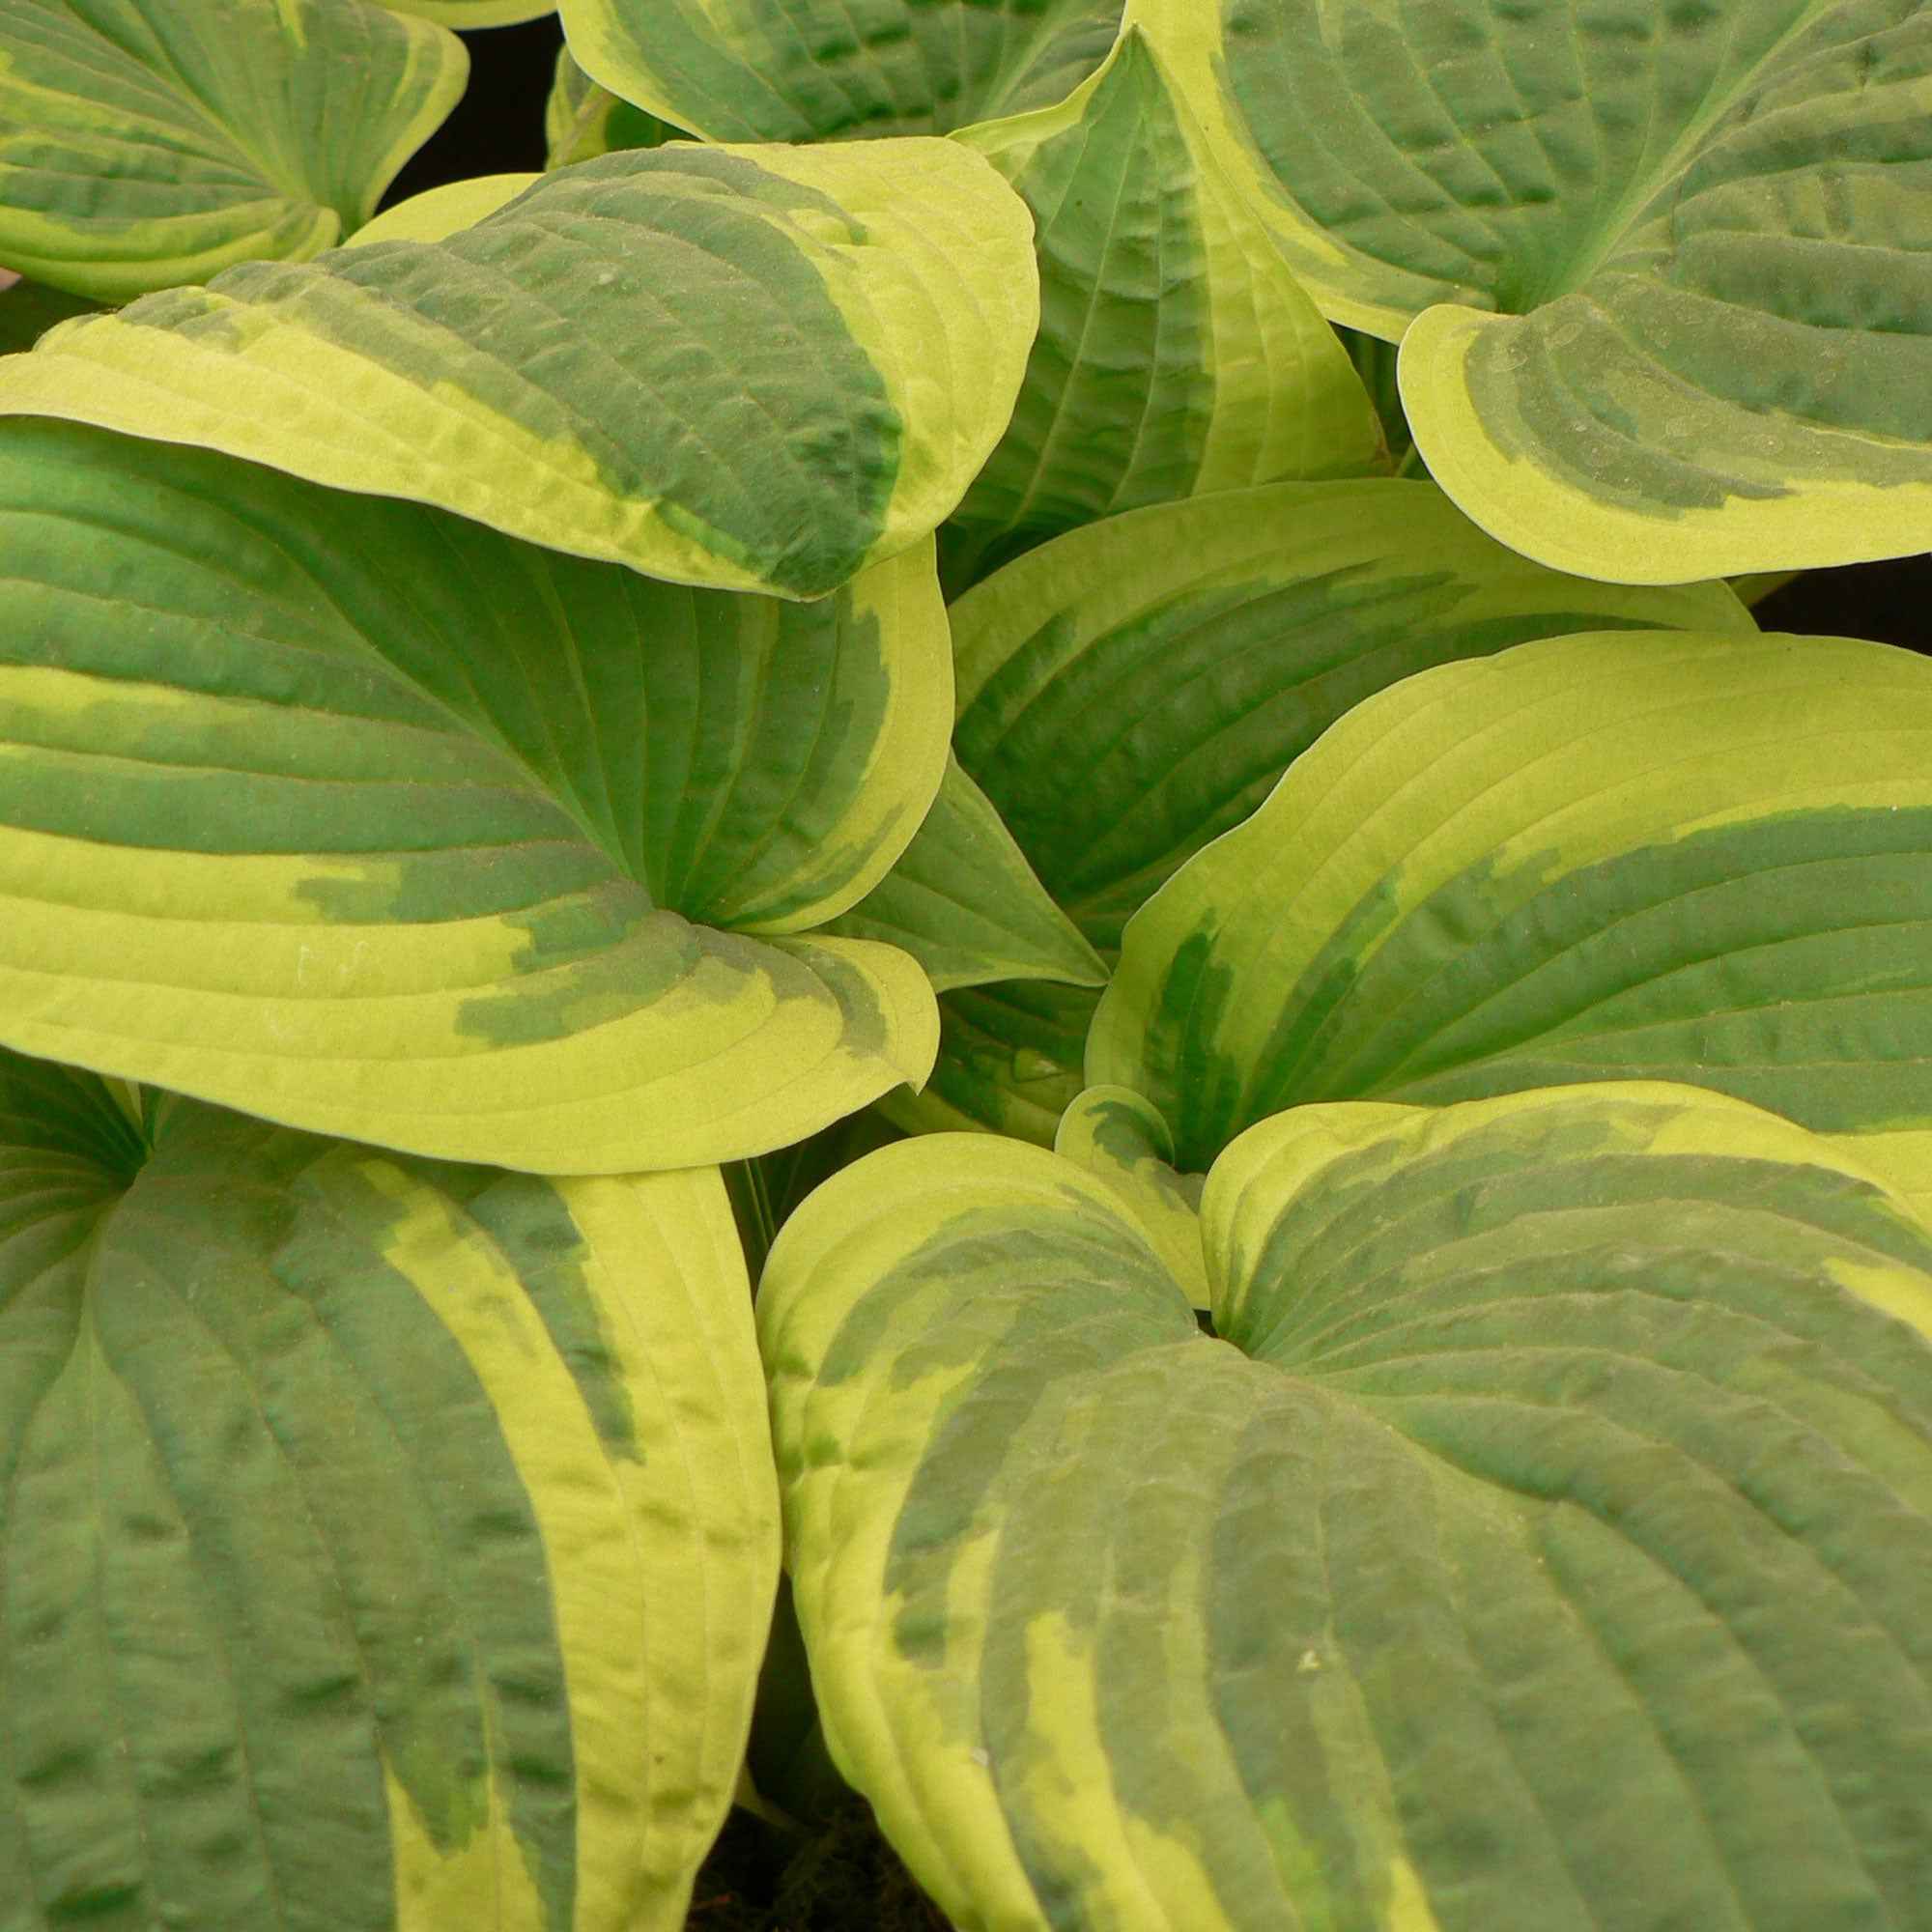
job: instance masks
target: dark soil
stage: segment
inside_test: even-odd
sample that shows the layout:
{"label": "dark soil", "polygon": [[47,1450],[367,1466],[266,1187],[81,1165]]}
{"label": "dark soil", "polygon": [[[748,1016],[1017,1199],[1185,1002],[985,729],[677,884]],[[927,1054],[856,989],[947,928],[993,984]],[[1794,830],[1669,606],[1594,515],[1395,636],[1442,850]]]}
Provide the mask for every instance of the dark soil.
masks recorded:
{"label": "dark soil", "polygon": [[950,1923],[918,1887],[878,1832],[867,1803],[855,1797],[818,1825],[794,1838],[735,1808],[698,1875],[687,1922],[688,1932],[951,1932]]}

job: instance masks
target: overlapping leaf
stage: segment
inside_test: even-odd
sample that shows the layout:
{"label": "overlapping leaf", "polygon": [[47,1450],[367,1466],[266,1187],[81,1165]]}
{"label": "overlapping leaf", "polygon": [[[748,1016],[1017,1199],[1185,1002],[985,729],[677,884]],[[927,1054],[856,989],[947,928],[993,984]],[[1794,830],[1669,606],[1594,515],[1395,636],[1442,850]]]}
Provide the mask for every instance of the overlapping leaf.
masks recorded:
{"label": "overlapping leaf", "polygon": [[1110,1189],[1065,1159],[986,1137],[928,1138],[878,1153],[822,1188],[780,1236],[759,1297],[794,1587],[829,1743],[922,1881],[959,1925],[1577,1932],[1674,1923],[1720,1932],[1827,1932],[1920,1923],[1932,1878],[1932,1231],[1815,1136],[1717,1094],[1638,1085],[1532,1094],[1444,1110],[1349,1105],[1296,1110],[1244,1136],[1209,1176],[1203,1212],[1218,1333],[1204,1337],[1183,1293]]}
{"label": "overlapping leaf", "polygon": [[666,140],[688,139],[690,133],[639,109],[590,79],[564,45],[558,48],[552,88],[545,106],[546,168],[556,168],[626,149],[662,145]]}
{"label": "overlapping leaf", "polygon": [[[1354,704],[1421,668],[1556,633],[1620,625],[1751,630],[1747,614],[1722,586],[1631,590],[1558,576],[1489,541],[1427,483],[1369,479],[1265,487],[1126,514],[1058,539],[1011,564],[952,607],[958,681],[955,753],[994,805],[1046,889],[1102,955],[1113,956],[1125,920],[1194,852],[1254,812],[1287,765]],[[1072,989],[1016,984],[946,995],[940,1065],[926,1092],[890,1103],[899,1124],[925,1129],[980,1123],[1050,1144],[1059,1112],[1081,1085],[1081,1053],[1094,998]]]}
{"label": "overlapping leaf", "polygon": [[395,13],[415,15],[456,30],[470,30],[523,23],[554,14],[557,0],[379,0]]}
{"label": "overlapping leaf", "polygon": [[551,548],[614,560],[675,581],[812,598],[919,541],[951,511],[1006,425],[1038,315],[1028,211],[984,160],[942,140],[825,149],[733,151],[684,146],[614,155],[551,175],[488,218],[434,243],[398,242],[332,252],[313,264],[251,264],[51,333],[31,355],[0,361],[0,412],[48,414],[225,451],[333,486],[430,502]]}
{"label": "overlapping leaf", "polygon": [[367,221],[392,178],[462,96],[468,57],[453,34],[362,0],[221,0],[220,6],[167,0],[10,0],[0,14],[0,262],[53,287],[114,302],[208,276],[247,258],[308,259]]}
{"label": "overlapping leaf", "polygon": [[653,115],[717,142],[806,142],[911,134],[943,134],[979,122],[1052,105],[1069,94],[1104,59],[1120,26],[1123,0],[870,0],[856,9],[844,0],[559,0],[572,55],[597,82]]}
{"label": "overlapping leaf", "polygon": [[497,212],[541,178],[534,172],[515,172],[468,178],[428,188],[386,207],[344,245],[363,248],[384,241],[439,242]]}
{"label": "overlapping leaf", "polygon": [[709,1164],[789,1143],[928,1067],[934,1045],[933,995],[913,960],[889,947],[811,934],[875,884],[911,837],[944,771],[952,666],[929,542],[811,606],[683,588],[519,544],[441,512],[327,491],[242,464],[60,423],[0,425],[0,557],[14,616],[0,650],[0,1043],[237,1105],[267,1118],[416,1151],[557,1173]]}
{"label": "overlapping leaf", "polygon": [[1430,471],[1484,527],[1543,562],[1642,582],[1843,562],[1922,551],[1932,507],[1932,14],[1915,0],[1449,0],[1421,9],[1380,0],[1144,0],[1147,28],[1329,316],[1402,343],[1402,397]]}
{"label": "overlapping leaf", "polygon": [[936,990],[1005,980],[1049,980],[1096,988],[1104,981],[1107,968],[1046,894],[984,794],[951,758],[937,795],[911,842],[884,879],[854,909],[829,923],[828,930],[897,946],[918,959]]}
{"label": "overlapping leaf", "polygon": [[1228,175],[1141,33],[1129,22],[1103,67],[1062,105],[968,131],[958,138],[987,156],[1034,210],[1042,285],[1042,320],[1010,427],[950,523],[942,544],[942,575],[962,585],[1042,539],[1126,509],[1282,478],[1358,474],[1387,468],[1378,421],[1340,345]]}
{"label": "overlapping leaf", "polygon": [[1158,1111],[1145,1097],[1124,1088],[1094,1087],[1083,1090],[1062,1114],[1054,1139],[1054,1151],[1102,1180],[1112,1190],[1194,1306],[1206,1310],[1210,1302],[1199,1219],[1204,1176],[1180,1174],[1174,1165],[1173,1138]]}
{"label": "overlapping leaf", "polygon": [[171,1924],[293,1932],[439,1932],[469,1923],[520,1932],[634,1932],[682,1926],[696,1870],[727,1807],[747,1732],[778,1563],[777,1504],[744,1268],[717,1171],[565,1181],[397,1158],[168,1098],[128,1111],[94,1077],[0,1052],[0,1916],[16,1930]]}
{"label": "overlapping leaf", "polygon": [[1089,1077],[1134,1087],[1154,1101],[1173,1129],[1181,1166],[1199,1170],[1242,1127],[1293,1103],[1344,1098],[1445,1101],[1589,1079],[1673,1078],[1733,1094],[1829,1133],[1932,1136],[1932,666],[1904,650],[1850,640],[1655,634],[1548,639],[1414,678],[1356,708],[1297,762],[1255,816],[1189,862],[1136,918],[1088,1039]]}

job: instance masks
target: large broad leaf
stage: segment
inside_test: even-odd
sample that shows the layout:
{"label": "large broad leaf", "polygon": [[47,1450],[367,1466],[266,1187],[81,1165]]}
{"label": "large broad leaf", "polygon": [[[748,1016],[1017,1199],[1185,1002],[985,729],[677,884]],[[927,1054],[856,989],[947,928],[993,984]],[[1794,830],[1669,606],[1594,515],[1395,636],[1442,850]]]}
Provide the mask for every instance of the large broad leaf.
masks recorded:
{"label": "large broad leaf", "polygon": [[1049,980],[1098,988],[1108,970],[1071,923],[1045,893],[986,796],[951,758],[931,809],[891,872],[853,909],[830,923],[829,930],[898,946],[918,959],[936,990],[1011,980]]}
{"label": "large broad leaf", "polygon": [[0,425],[0,558],[13,620],[0,639],[0,1043],[242,1107],[265,1118],[422,1152],[556,1173],[709,1164],[787,1144],[928,1068],[935,1044],[933,995],[913,960],[889,947],[811,934],[875,884],[913,835],[944,771],[952,665],[929,543],[811,606],[679,587],[520,544],[439,511],[327,491],[229,460],[56,423]]}
{"label": "large broad leaf", "polygon": [[958,137],[987,156],[1028,202],[1037,222],[1043,317],[1010,427],[952,520],[942,542],[942,575],[961,584],[1047,537],[1126,509],[1280,478],[1356,474],[1387,468],[1378,420],[1342,348],[1214,154],[1142,34],[1130,23],[1101,70],[1063,105],[983,127]]}
{"label": "large broad leaf", "polygon": [[182,1101],[125,1108],[95,1077],[0,1052],[0,1918],[12,1932],[175,1926],[255,1932],[637,1932],[683,1925],[695,1871],[726,1810],[743,1750],[778,1564],[777,1503],[744,1268],[717,1171],[560,1181],[386,1156]]}
{"label": "large broad leaf", "polygon": [[[993,803],[1042,883],[1094,947],[1111,958],[1125,921],[1187,858],[1256,810],[1287,766],[1352,706],[1413,671],[1552,634],[1617,626],[1752,630],[1747,614],[1721,585],[1634,591],[1555,575],[1492,543],[1427,483],[1370,480],[1265,487],[1126,514],[1059,539],[1011,564],[952,607],[958,682],[957,757]],[[1059,1110],[1077,1089],[1092,997],[1057,988],[994,987],[945,998],[941,1061],[926,1094],[892,1102],[893,1118],[912,1128],[983,1124],[1050,1143]]]}
{"label": "large broad leaf", "polygon": [[0,12],[0,261],[54,287],[108,301],[197,281],[246,258],[305,259],[327,249],[369,218],[389,183],[463,95],[469,58],[453,34],[361,0],[7,0]]}
{"label": "large broad leaf", "polygon": [[1321,1099],[1452,1100],[1590,1079],[1663,1078],[1715,1087],[1833,1134],[1932,1129],[1932,663],[1898,648],[1841,639],[1658,635],[1555,639],[1414,678],[1357,708],[1298,761],[1256,815],[1187,864],[1129,924],[1122,961],[1089,1034],[1088,1074],[1146,1093],[1173,1127],[1181,1166],[1200,1170],[1240,1129],[1286,1105]]}
{"label": "large broad leaf", "polygon": [[1540,1094],[1450,1109],[1322,1106],[1270,1121],[1232,1148],[1208,1179],[1203,1210],[1219,1341],[1202,1335],[1186,1297],[1108,1189],[1070,1162],[1008,1141],[936,1137],[887,1150],[832,1181],[782,1231],[758,1296],[796,1600],[830,1746],[920,1878],[960,1926],[1358,1932],[1843,1932],[1923,1926],[1932,1880],[1932,1231],[1820,1140],[1755,1109],[1679,1088],[1636,1086]]}
{"label": "large broad leaf", "polygon": [[947,141],[924,140],[832,149],[707,150],[688,145],[611,156],[547,177],[489,217],[433,243],[402,241],[332,252],[314,264],[253,264],[51,333],[32,355],[0,360],[0,411],[60,416],[241,455],[331,486],[427,501],[552,548],[617,561],[672,581],[816,597],[922,539],[954,505],[1007,423],[1038,316],[1028,210],[986,162]]}
{"label": "large broad leaf", "polygon": [[1916,0],[1145,0],[1146,26],[1332,318],[1402,342],[1402,397],[1430,471],[1485,526],[1530,556],[1586,574],[1647,582],[1844,562],[1922,551],[1932,512],[1932,13]]}
{"label": "large broad leaf", "polygon": [[566,46],[558,47],[552,87],[545,107],[546,168],[556,168],[627,149],[663,145],[666,140],[690,139],[689,132],[642,111],[593,81],[577,63]]}
{"label": "large broad leaf", "polygon": [[1030,111],[1061,100],[1097,67],[1118,34],[1123,0],[869,0],[856,8],[846,0],[559,0],[572,55],[597,82],[652,114],[718,142],[813,142],[859,137],[946,133],[980,121]]}

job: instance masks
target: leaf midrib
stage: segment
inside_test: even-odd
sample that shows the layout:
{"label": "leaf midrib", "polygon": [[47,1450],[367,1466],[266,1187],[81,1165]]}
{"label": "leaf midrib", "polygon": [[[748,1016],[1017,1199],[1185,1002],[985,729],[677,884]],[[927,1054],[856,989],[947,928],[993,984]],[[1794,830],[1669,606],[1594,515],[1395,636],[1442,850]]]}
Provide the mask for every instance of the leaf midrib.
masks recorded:
{"label": "leaf midrib", "polygon": [[1811,0],[1811,4],[1737,77],[1721,99],[1713,103],[1709,95],[1670,147],[1653,167],[1628,186],[1600,227],[1599,240],[1556,274],[1548,291],[1524,306],[1524,313],[1579,291],[1630,237],[1639,217],[1663,193],[1678,183],[1714,129],[1796,41],[1842,5],[1842,0]]}

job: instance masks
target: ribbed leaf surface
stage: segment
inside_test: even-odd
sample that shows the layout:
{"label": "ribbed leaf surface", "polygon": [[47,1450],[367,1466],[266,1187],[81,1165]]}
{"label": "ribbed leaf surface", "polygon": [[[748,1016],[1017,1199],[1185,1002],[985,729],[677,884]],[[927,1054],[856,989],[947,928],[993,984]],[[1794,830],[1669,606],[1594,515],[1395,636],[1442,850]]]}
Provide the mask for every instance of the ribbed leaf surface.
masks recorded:
{"label": "ribbed leaf surface", "polygon": [[830,932],[893,944],[916,957],[937,990],[1009,980],[1050,980],[1097,988],[1105,980],[1107,968],[1043,889],[985,796],[955,761],[951,759],[930,810],[890,873],[854,908],[829,923]]}
{"label": "ribbed leaf surface", "polygon": [[798,142],[949,132],[977,122],[1045,107],[1061,100],[1097,67],[1117,36],[1122,0],[867,0],[856,7],[843,0],[559,0],[572,55],[601,84],[648,112],[717,142]]}
{"label": "ribbed leaf surface", "polygon": [[1932,1128],[1932,664],[1906,651],[1844,639],[1658,635],[1545,639],[1485,662],[1439,668],[1365,702],[1300,759],[1254,817],[1189,863],[1137,917],[1088,1041],[1089,1077],[1136,1087],[1173,1125],[1181,1166],[1199,1170],[1241,1128],[1291,1103],[1344,1098],[1444,1101],[1591,1079],[1668,1078],[1719,1089],[1835,1135]]}
{"label": "ribbed leaf surface", "polygon": [[838,149],[736,151],[687,146],[614,155],[548,176],[497,213],[437,242],[398,242],[332,252],[311,265],[250,263],[203,289],[170,291],[50,335],[32,355],[0,362],[0,412],[54,415],[229,452],[336,487],[422,500],[557,550],[617,561],[675,581],[812,598],[919,541],[951,511],[1006,425],[1038,316],[1028,211],[986,162],[950,143],[927,139]]}
{"label": "ribbed leaf surface", "polygon": [[463,45],[446,30],[355,0],[7,0],[0,12],[0,262],[57,288],[114,302],[208,276],[247,258],[306,260],[368,220],[389,182],[461,98],[469,69]]}
{"label": "ribbed leaf surface", "polygon": [[682,1926],[696,1870],[727,1807],[746,1733],[778,1564],[776,1501],[743,1265],[717,1171],[562,1182],[386,1156],[181,1101],[126,1112],[94,1077],[0,1052],[0,1923],[13,1932],[176,1925],[270,1932],[632,1932]]}
{"label": "ribbed leaf surface", "polygon": [[1483,526],[1539,560],[1588,575],[1653,582],[1898,555],[1924,549],[1932,497],[1932,14],[1917,0],[1144,0],[1138,17],[1330,317],[1401,342],[1401,395],[1430,471]]}
{"label": "ribbed leaf surface", "polygon": [[782,1146],[926,1069],[933,1050],[933,996],[913,960],[888,947],[808,935],[875,884],[913,835],[945,766],[951,654],[928,543],[812,606],[688,589],[523,545],[440,512],[327,491],[229,460],[57,423],[0,425],[0,557],[14,618],[0,649],[0,1042],[407,1151],[557,1173],[696,1165]]}
{"label": "ribbed leaf surface", "polygon": [[[955,753],[996,808],[1046,889],[1102,955],[1113,956],[1125,920],[1193,853],[1253,813],[1288,765],[1355,703],[1428,666],[1492,653],[1532,637],[1618,625],[1751,631],[1747,614],[1721,585],[1634,591],[1555,575],[1493,544],[1427,483],[1366,479],[1266,487],[1130,513],[1063,537],[1009,565],[952,607],[959,692]],[[892,1117],[908,1127],[981,1123],[1050,1144],[1059,1110],[1077,1089],[1092,996],[1047,988],[998,987],[946,996],[940,1064],[925,1094],[895,1097]]]}
{"label": "ribbed leaf surface", "polygon": [[1691,1090],[1634,1085],[1533,1094],[1445,1110],[1349,1105],[1298,1109],[1245,1135],[1209,1176],[1203,1214],[1219,1341],[1202,1335],[1182,1292],[1109,1188],[1065,1159],[986,1137],[933,1137],[886,1150],[831,1180],[781,1234],[759,1297],[796,1601],[830,1745],[917,1874],[959,1926],[1356,1932],[1846,1932],[1922,1925],[1932,1889],[1932,1231],[1821,1140],[1753,1108]]}
{"label": "ribbed leaf surface", "polygon": [[1043,316],[1011,424],[941,538],[943,576],[962,585],[1043,539],[1126,509],[1282,478],[1358,474],[1387,468],[1377,416],[1336,338],[1233,183],[1142,34],[1129,24],[1101,71],[1060,106],[972,130],[958,138],[986,155],[1027,201],[1037,221]]}

